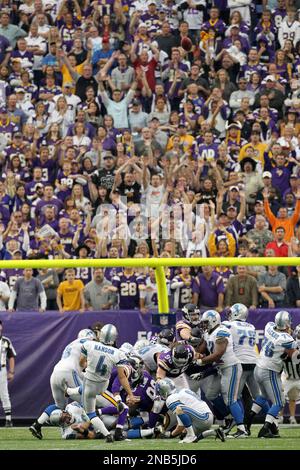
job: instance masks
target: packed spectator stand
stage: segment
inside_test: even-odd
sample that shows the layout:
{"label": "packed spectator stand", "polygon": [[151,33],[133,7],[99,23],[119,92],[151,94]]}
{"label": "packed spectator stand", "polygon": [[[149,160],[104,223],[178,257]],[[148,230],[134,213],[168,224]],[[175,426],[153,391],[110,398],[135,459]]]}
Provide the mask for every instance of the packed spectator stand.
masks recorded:
{"label": "packed spectator stand", "polygon": [[[185,1],[167,0],[62,0],[1,0],[0,5],[0,250],[1,260],[148,257],[221,257],[300,256],[300,138],[300,2],[296,0],[189,0]],[[8,269],[1,272],[0,310],[76,310],[139,309],[143,314],[158,307],[154,269],[103,269],[78,268],[74,271]],[[166,273],[172,308],[179,309],[192,300],[202,307],[216,308],[220,312],[234,303],[241,302],[252,308],[300,307],[300,265],[296,268],[261,267],[168,269]]]}

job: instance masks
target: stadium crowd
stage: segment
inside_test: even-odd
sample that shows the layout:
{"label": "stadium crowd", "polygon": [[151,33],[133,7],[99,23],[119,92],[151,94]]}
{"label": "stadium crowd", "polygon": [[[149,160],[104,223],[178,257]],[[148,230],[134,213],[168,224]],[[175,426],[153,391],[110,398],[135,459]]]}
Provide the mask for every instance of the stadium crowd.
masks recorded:
{"label": "stadium crowd", "polygon": [[[239,256],[298,256],[300,252],[300,138],[300,43],[299,0],[185,0],[61,0],[2,0],[0,19],[0,237],[1,259],[76,258]],[[84,310],[141,308],[142,313],[158,306],[154,270],[78,269],[65,272],[41,270],[36,272],[15,269],[2,272],[0,308],[12,310]],[[295,271],[273,267],[236,268],[168,269],[166,273],[173,308],[179,308],[191,301],[220,311],[238,301],[250,308],[300,306],[300,265]]]}

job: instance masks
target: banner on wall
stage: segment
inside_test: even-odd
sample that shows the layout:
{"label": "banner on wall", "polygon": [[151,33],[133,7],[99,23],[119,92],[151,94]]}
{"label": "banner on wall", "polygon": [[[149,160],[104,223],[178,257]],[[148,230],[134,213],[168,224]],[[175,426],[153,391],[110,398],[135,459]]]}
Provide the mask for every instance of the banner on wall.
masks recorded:
{"label": "banner on wall", "polygon": [[[152,333],[156,332],[158,328],[151,324],[151,314],[141,314],[137,311],[104,311],[100,312],[88,312],[84,313],[72,312],[61,314],[54,312],[36,313],[26,312],[6,313],[1,311],[0,315],[4,328],[3,334],[11,339],[17,352],[15,372],[15,378],[9,385],[14,419],[35,419],[47,405],[53,402],[49,381],[53,368],[60,358],[65,346],[76,338],[79,330],[86,328],[97,321],[114,324],[119,331],[118,346],[125,342],[135,343],[136,339],[150,338]],[[258,333],[258,341],[262,340],[265,323],[272,321],[277,310],[260,310],[250,311],[249,321],[255,325]],[[289,310],[293,317],[293,325],[300,324],[300,309]],[[0,416],[4,417],[3,412],[1,408]]]}

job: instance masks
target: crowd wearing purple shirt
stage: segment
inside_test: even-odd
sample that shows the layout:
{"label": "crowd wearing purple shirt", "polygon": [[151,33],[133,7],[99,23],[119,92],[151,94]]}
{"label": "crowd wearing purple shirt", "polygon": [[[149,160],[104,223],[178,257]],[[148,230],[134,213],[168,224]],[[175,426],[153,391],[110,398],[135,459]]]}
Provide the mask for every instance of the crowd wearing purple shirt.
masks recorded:
{"label": "crowd wearing purple shirt", "polygon": [[[219,0],[0,0],[0,259],[71,258],[179,257],[278,256],[300,256],[300,233],[298,221],[293,219],[293,237],[286,229],[300,195],[300,0],[231,1]],[[171,308],[178,309],[193,301],[203,308],[225,308],[228,280],[237,274],[234,268],[215,269],[205,274],[202,269],[172,268],[166,272]],[[107,268],[103,277],[119,293],[114,308],[127,309],[139,308],[144,312],[157,309],[157,291],[154,278],[148,269],[126,272],[121,269]],[[293,306],[300,306],[300,287],[290,293],[299,272],[282,269],[287,282],[284,301]],[[11,289],[23,271],[16,269],[1,272],[1,278]],[[260,295],[266,268],[248,269],[246,275],[255,277]],[[76,277],[86,285],[94,279],[91,269],[76,269]],[[265,296],[259,297],[255,307],[274,305]],[[281,220],[285,231],[282,239],[276,234]],[[59,281],[65,275],[58,271]]]}

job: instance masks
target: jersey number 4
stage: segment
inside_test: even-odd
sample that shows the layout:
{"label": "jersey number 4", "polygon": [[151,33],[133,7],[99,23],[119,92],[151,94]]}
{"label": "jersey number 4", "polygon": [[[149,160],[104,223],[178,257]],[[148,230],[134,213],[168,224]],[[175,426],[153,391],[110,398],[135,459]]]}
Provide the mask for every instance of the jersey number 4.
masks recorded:
{"label": "jersey number 4", "polygon": [[107,371],[107,366],[108,365],[104,364],[105,358],[104,354],[103,356],[100,356],[96,367],[96,372],[103,376],[106,375]]}

